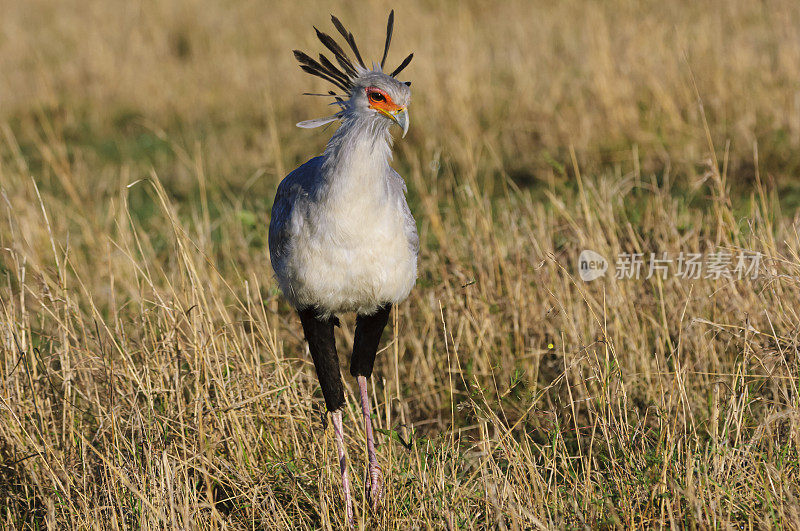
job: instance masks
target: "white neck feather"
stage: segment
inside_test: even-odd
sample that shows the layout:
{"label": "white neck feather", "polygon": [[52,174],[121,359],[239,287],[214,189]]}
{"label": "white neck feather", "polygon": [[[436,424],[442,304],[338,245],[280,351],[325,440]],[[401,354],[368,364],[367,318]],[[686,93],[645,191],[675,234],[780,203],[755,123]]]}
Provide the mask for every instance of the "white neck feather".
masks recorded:
{"label": "white neck feather", "polygon": [[373,117],[362,117],[351,115],[344,115],[342,124],[327,144],[324,154],[325,159],[321,170],[329,181],[330,191],[334,194],[338,191],[351,194],[356,190],[365,191],[376,186],[383,187],[391,158],[392,137],[389,132],[390,124],[385,120]]}

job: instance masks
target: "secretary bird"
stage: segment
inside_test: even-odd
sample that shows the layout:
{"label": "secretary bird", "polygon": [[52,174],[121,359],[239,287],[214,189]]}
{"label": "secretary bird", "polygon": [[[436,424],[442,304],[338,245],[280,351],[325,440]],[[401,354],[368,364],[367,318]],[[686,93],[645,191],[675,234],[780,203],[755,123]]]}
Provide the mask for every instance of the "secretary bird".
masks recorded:
{"label": "secretary bird", "polygon": [[394,12],[389,15],[385,45],[381,64],[366,68],[354,38],[334,15],[331,21],[355,56],[355,63],[332,37],[314,28],[320,41],[332,54],[338,66],[321,53],[318,61],[298,50],[293,51],[303,71],[330,82],[339,90],[317,95],[333,97],[339,111],[328,117],[297,123],[298,128],[314,128],[338,121],[342,122],[321,154],[292,171],[279,185],[272,210],[269,232],[270,259],[282,292],[298,312],[335,433],[348,523],[353,525],[353,511],[342,425],[344,394],[334,336],[334,326],[339,324],[336,314],[347,312],[357,313],[350,372],[357,379],[366,435],[368,460],[366,493],[374,511],[383,495],[383,475],[376,456],[367,387],[381,337],[392,307],[406,298],[416,281],[419,242],[415,223],[405,199],[406,183],[390,166],[392,141],[390,125],[399,124],[405,137],[409,124],[410,82],[397,81],[396,76],[409,64],[414,54],[409,54],[391,74],[383,73],[392,35]]}

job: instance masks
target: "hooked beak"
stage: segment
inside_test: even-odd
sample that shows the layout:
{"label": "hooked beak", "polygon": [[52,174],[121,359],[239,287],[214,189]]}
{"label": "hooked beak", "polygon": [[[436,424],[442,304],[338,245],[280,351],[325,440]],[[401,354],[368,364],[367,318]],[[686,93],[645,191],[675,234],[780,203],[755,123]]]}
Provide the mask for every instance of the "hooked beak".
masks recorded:
{"label": "hooked beak", "polygon": [[381,111],[401,127],[403,131],[402,137],[405,137],[409,127],[410,120],[407,108],[403,107],[391,112]]}

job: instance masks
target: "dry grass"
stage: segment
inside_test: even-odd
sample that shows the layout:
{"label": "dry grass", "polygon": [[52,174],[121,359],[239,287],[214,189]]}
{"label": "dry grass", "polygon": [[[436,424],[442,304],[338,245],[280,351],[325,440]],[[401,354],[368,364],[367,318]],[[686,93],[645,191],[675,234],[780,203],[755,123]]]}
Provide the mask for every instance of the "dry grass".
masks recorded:
{"label": "dry grass", "polygon": [[[412,131],[396,148],[396,166],[406,177],[423,244],[418,286],[396,312],[374,375],[380,458],[387,476],[387,507],[377,516],[357,505],[358,524],[367,528],[800,527],[800,359],[800,241],[793,179],[800,168],[800,8],[795,2],[612,2],[404,3],[398,6],[394,61],[410,48],[418,53],[407,74],[415,83]],[[293,123],[325,113],[323,103],[298,94],[317,85],[293,65],[289,49],[312,46],[311,24],[326,25],[327,5],[267,7],[261,2],[35,2],[4,4],[0,34],[0,522],[8,528],[340,528],[344,520],[331,435],[320,419],[322,400],[297,320],[276,291],[266,251],[266,223],[274,189],[287,170],[322,149],[327,134],[297,130]],[[575,259],[587,247],[611,258],[622,252],[702,252],[748,249],[766,255],[757,279],[578,280]],[[374,55],[380,44],[388,4],[354,4],[336,9]],[[349,394],[345,425],[359,501],[365,461],[358,408]],[[351,344],[353,322],[347,318],[339,336],[342,353]]]}

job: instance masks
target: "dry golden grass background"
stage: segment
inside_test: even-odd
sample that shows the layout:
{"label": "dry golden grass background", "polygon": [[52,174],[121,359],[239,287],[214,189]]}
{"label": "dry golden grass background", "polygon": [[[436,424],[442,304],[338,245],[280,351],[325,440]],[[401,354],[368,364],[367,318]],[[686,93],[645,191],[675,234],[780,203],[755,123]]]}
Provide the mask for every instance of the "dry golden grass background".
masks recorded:
{"label": "dry golden grass background", "polygon": [[[198,0],[95,2],[29,0],[0,3],[0,519],[2,527],[72,529],[180,529],[339,528],[344,515],[331,435],[321,422],[321,397],[297,319],[277,293],[266,249],[267,220],[275,187],[286,172],[321,150],[331,131],[299,131],[293,123],[329,112],[322,101],[299,94],[324,87],[295,66],[291,48],[318,50],[311,25],[329,29],[330,11],[350,25],[366,55],[378,58],[389,8],[397,14],[392,64],[413,50],[416,58],[402,77],[413,80],[412,130],[395,148],[395,167],[405,176],[422,241],[419,285],[394,314],[373,377],[379,456],[388,480],[386,506],[375,515],[362,504],[363,431],[352,393],[345,414],[359,528],[800,527],[800,423],[798,175],[800,168],[800,5],[790,1],[427,2],[325,4]],[[587,247],[613,260],[617,253],[751,251],[765,254],[757,279],[659,279],[580,281],[576,256]],[[349,316],[338,334],[340,353],[351,346],[353,323]]]}

